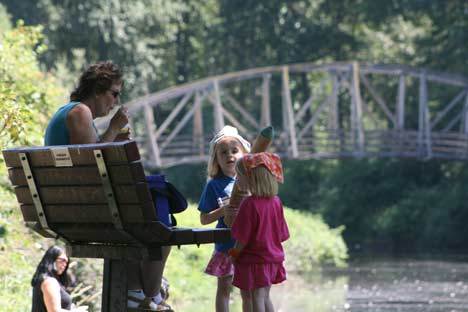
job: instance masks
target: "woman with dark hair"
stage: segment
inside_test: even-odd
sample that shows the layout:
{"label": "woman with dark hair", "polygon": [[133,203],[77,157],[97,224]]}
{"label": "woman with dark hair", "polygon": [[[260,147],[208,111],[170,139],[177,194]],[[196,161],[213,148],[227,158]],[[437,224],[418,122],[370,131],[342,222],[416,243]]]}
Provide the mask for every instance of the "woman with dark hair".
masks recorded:
{"label": "woman with dark hair", "polygon": [[108,115],[113,108],[119,103],[119,99],[123,85],[123,75],[119,67],[110,61],[105,61],[94,64],[88,67],[81,75],[77,86],[70,95],[70,102],[60,108],[51,119],[46,130],[45,137],[45,145],[60,145],[109,142],[128,139],[128,134],[121,135],[121,129],[128,124],[127,108],[122,107],[117,111],[110,121],[108,129],[99,137],[93,121],[96,118]]}
{"label": "woman with dark hair", "polygon": [[72,303],[71,298],[65,288],[71,284],[67,273],[69,260],[64,250],[57,246],[51,246],[46,252],[38,265],[35,273],[32,279],[31,284],[33,288],[32,307],[32,312],[54,312],[65,311],[84,312],[88,310],[87,306],[72,308]]}

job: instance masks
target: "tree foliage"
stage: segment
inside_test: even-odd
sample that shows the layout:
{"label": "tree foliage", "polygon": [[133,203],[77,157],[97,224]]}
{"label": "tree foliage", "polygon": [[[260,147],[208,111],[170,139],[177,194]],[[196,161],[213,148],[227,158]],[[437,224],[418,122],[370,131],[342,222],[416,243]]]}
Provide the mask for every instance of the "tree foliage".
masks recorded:
{"label": "tree foliage", "polygon": [[40,26],[30,27],[19,23],[16,27],[10,30],[0,33],[0,109],[2,113],[0,117],[0,147],[5,147],[14,143],[24,145],[41,144],[44,127],[52,109],[56,106],[58,97],[62,91],[54,78],[40,70],[37,56],[45,47],[39,43],[42,37]]}
{"label": "tree foliage", "polygon": [[[124,66],[127,78],[123,101],[171,86],[216,74],[256,67],[301,62],[321,63],[350,60],[374,63],[396,63],[468,75],[468,2],[463,0],[285,0],[281,1],[261,0],[254,1],[224,0],[91,0],[87,1],[57,0],[2,0],[13,20],[24,19],[27,25],[42,25],[48,50],[39,55],[39,29],[21,26],[3,35],[0,68],[0,104],[5,107],[2,122],[6,124],[1,144],[37,138],[55,93],[46,87],[57,83],[46,83],[48,77],[38,71],[37,57],[47,69],[61,73],[61,80],[74,81],[85,64],[109,58]],[[322,213],[327,221],[334,225],[346,224],[345,237],[350,241],[366,241],[370,236],[403,244],[411,241],[426,248],[432,241],[444,246],[442,239],[447,239],[454,249],[466,244],[464,225],[468,217],[463,207],[466,170],[463,165],[440,162],[372,161],[292,162],[285,165],[290,181],[282,188],[282,194],[289,206]],[[417,84],[409,84],[407,95],[407,125],[414,125],[418,121]],[[431,110],[436,111],[455,97],[454,90],[431,88]],[[303,103],[311,90],[306,76],[293,82],[292,89]],[[396,83],[383,78],[375,84],[388,84],[384,98],[395,99]],[[187,178],[187,169],[183,167],[174,169],[183,189]],[[202,186],[204,179],[203,171],[188,171]],[[272,120],[281,120],[281,110],[272,112]],[[187,185],[187,193],[195,199],[197,191]],[[271,90],[280,90],[279,82],[272,79]],[[256,102],[245,100],[244,104],[255,110]],[[160,107],[157,115],[162,116],[171,108]],[[272,97],[272,107],[279,103],[281,97]],[[244,95],[240,92],[233,95],[244,101]],[[386,122],[383,115],[379,122]]]}

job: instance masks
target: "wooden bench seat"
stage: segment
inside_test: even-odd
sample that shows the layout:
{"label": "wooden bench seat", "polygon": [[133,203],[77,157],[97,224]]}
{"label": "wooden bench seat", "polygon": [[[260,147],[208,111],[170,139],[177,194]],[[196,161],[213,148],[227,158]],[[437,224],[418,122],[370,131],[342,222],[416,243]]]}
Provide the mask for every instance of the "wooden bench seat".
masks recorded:
{"label": "wooden bench seat", "polygon": [[[67,251],[71,257],[90,257],[106,259],[105,270],[109,276],[112,264],[121,274],[128,259],[161,259],[161,246],[211,243],[228,241],[231,237],[229,229],[200,229],[169,227],[157,220],[157,215],[145,176],[138,149],[134,141],[111,143],[62,146],[19,148],[4,150],[3,155],[26,225],[45,237],[59,238],[66,242]],[[121,286],[114,295],[109,295],[108,285],[103,285],[104,292],[109,298],[103,298],[103,311],[124,311],[124,301],[112,297],[123,295]],[[121,302],[110,310],[112,300]],[[118,280],[126,281],[120,274]],[[110,283],[109,277],[106,283],[113,284],[117,281]]]}

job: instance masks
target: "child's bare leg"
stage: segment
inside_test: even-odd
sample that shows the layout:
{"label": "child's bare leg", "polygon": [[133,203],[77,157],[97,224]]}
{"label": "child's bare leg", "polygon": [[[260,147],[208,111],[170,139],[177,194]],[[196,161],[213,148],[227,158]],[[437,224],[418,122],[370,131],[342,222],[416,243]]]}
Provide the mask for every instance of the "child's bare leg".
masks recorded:
{"label": "child's bare leg", "polygon": [[256,289],[253,290],[253,311],[256,312],[274,312],[274,310],[273,306],[269,297],[270,287],[270,286],[265,287]]}
{"label": "child's bare leg", "polygon": [[242,311],[245,312],[252,312],[253,310],[252,302],[253,296],[252,291],[244,290],[241,289],[242,305]]}
{"label": "child's bare leg", "polygon": [[215,304],[216,308],[216,312],[229,312],[229,304],[230,294],[232,286],[232,276],[226,276],[222,277],[218,277],[217,282],[216,302]]}
{"label": "child's bare leg", "polygon": [[265,306],[265,312],[274,312],[274,307],[270,298],[270,292],[271,286],[265,287],[266,289]]}

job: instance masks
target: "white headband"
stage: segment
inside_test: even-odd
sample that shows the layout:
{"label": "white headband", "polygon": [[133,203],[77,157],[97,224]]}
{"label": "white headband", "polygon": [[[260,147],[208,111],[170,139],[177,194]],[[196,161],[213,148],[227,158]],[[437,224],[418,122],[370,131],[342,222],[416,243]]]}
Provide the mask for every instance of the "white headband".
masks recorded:
{"label": "white headband", "polygon": [[238,140],[245,149],[248,154],[250,152],[251,144],[241,136],[239,135],[238,131],[235,127],[229,126],[224,126],[214,137],[210,142],[210,154],[214,152],[214,148],[217,143],[223,139],[227,137],[232,137]]}

